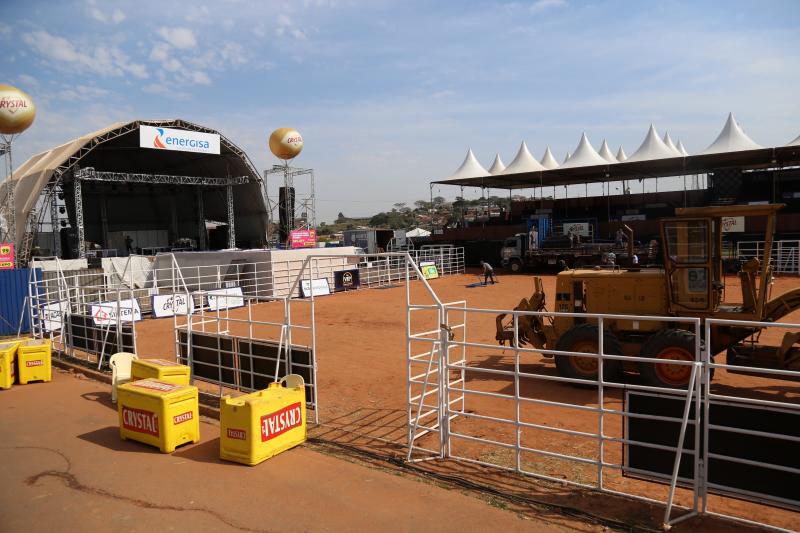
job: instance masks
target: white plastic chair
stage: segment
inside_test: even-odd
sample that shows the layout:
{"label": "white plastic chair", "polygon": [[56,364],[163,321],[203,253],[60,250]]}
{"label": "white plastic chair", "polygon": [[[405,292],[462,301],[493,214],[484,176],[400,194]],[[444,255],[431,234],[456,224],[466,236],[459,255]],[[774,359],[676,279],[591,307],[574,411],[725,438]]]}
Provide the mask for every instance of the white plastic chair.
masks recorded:
{"label": "white plastic chair", "polygon": [[304,380],[302,376],[298,374],[289,374],[280,379],[280,383],[288,388],[304,387]]}
{"label": "white plastic chair", "polygon": [[138,359],[138,355],[125,352],[120,352],[111,356],[109,360],[109,364],[112,370],[112,402],[116,404],[117,398],[117,386],[121,384],[129,382],[131,378],[132,361]]}

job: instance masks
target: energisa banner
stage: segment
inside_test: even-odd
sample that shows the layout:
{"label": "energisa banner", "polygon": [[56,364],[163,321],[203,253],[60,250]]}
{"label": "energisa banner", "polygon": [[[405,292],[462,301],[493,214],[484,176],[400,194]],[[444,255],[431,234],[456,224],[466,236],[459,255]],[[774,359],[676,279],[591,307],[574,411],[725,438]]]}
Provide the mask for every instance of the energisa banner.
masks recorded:
{"label": "energisa banner", "polygon": [[220,154],[220,136],[216,134],[203,133],[191,131],[140,125],[140,147],[165,150],[192,152],[211,154]]}
{"label": "energisa banner", "polygon": [[207,293],[208,307],[211,311],[220,310],[242,307],[245,305],[241,287],[232,287],[213,290]]}
{"label": "energisa banner", "polygon": [[138,321],[142,319],[141,314],[141,310],[137,300],[133,299],[128,299],[124,300],[104,302],[92,305],[91,310],[95,325],[107,325],[116,323],[118,313],[119,315],[119,323]]}

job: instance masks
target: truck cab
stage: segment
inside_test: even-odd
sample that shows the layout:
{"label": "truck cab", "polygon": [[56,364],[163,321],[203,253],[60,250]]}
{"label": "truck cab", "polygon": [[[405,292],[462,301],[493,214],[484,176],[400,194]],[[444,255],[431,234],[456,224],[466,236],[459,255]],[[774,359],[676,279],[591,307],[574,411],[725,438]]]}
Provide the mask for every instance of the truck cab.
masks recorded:
{"label": "truck cab", "polygon": [[501,266],[509,269],[513,272],[518,272],[522,270],[524,256],[527,249],[527,239],[525,233],[517,233],[512,237],[506,238],[501,249]]}

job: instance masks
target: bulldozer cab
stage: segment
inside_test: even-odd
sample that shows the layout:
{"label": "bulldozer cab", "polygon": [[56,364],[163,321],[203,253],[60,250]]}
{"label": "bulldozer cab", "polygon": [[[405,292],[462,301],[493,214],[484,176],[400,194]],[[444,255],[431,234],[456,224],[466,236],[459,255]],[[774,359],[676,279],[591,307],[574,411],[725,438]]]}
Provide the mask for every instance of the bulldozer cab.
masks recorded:
{"label": "bulldozer cab", "polygon": [[768,204],[768,205],[722,206],[699,208],[676,208],[676,217],[662,221],[661,228],[669,305],[671,313],[688,315],[714,313],[719,311],[723,296],[724,285],[722,261],[723,218],[765,216],[767,220],[764,242],[764,257],[759,261],[757,257],[750,261],[740,274],[743,294],[743,304],[737,308],[737,313],[756,319],[761,318],[771,273],[770,255],[777,211],[782,208],[784,204]]}

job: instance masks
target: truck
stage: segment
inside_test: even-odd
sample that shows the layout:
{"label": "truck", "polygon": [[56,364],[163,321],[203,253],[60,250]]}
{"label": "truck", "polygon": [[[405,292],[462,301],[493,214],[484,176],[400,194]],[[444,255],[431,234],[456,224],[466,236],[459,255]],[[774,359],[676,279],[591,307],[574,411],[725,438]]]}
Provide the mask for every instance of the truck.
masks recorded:
{"label": "truck", "polygon": [[[556,278],[555,311],[579,314],[575,316],[519,315],[516,331],[504,312],[496,316],[496,340],[501,344],[516,342],[547,350],[598,354],[599,332],[596,320],[579,316],[583,313],[622,315],[693,317],[701,319],[701,336],[705,335],[705,320],[710,318],[757,322],[776,322],[800,307],[800,286],[776,297],[770,297],[772,275],[771,252],[777,212],[784,204],[739,205],[676,209],[675,217],[660,221],[663,268],[620,268],[601,270],[571,269],[559,273]],[[697,342],[694,329],[685,323],[626,319],[617,317],[604,320],[603,353],[651,359],[693,361]],[[778,346],[759,344],[760,327],[712,324],[710,339],[700,338],[701,345],[708,343],[712,357],[726,351],[726,364],[737,367],[736,372],[747,374],[750,367],[800,371],[800,332],[787,332]],[[726,303],[722,251],[722,218],[731,216],[766,217],[763,256],[751,258],[740,267],[741,303]],[[684,389],[690,381],[691,366],[663,363],[627,362],[622,359],[608,359],[603,365],[604,381],[620,380],[623,371],[637,371],[646,385]],[[599,373],[598,358],[544,354],[553,359],[559,375],[578,380],[596,380]],[[529,298],[523,298],[514,310],[546,311],[546,297],[540,278],[534,276],[534,294]]]}
{"label": "truck", "polygon": [[571,240],[568,235],[555,236],[545,239],[535,247],[531,246],[529,235],[525,233],[518,233],[504,241],[501,251],[501,265],[513,272],[519,272],[526,268],[536,270],[556,268],[560,265],[567,268],[579,268],[607,264],[628,264],[635,253],[641,260],[653,252],[634,242],[631,227],[623,226],[626,237],[625,243],[620,247],[616,241],[602,241],[591,238],[584,240],[574,235]]}

